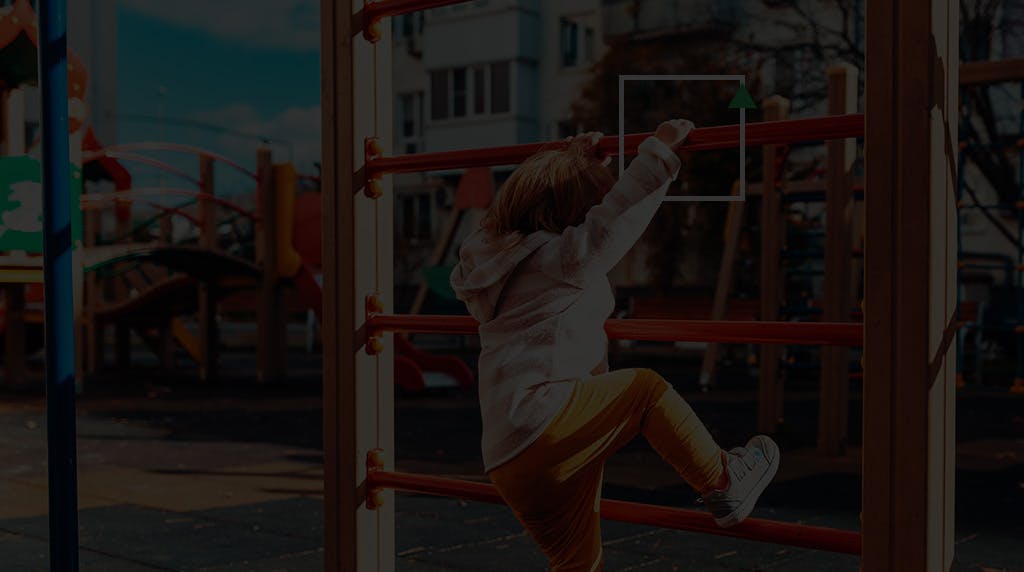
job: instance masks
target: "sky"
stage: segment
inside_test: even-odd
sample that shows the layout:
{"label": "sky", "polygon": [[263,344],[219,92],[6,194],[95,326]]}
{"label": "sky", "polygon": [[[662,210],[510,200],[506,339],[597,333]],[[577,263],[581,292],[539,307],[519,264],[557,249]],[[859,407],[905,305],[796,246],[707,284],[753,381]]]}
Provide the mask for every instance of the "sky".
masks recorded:
{"label": "sky", "polygon": [[118,0],[118,94],[119,138],[121,143],[158,140],[197,145],[228,156],[251,168],[261,138],[272,139],[276,162],[293,158],[300,172],[311,173],[319,155],[320,134],[318,1],[314,0],[138,0]]}

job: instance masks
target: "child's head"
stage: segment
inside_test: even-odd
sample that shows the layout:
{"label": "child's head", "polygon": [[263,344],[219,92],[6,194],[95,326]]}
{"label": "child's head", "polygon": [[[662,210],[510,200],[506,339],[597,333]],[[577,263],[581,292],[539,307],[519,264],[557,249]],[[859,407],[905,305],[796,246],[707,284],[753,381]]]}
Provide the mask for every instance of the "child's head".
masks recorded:
{"label": "child's head", "polygon": [[615,183],[614,177],[604,163],[594,155],[592,146],[577,138],[565,149],[540,151],[525,161],[506,181],[483,221],[484,228],[497,236],[518,232],[526,235],[539,230],[560,233],[566,228],[582,223],[588,210],[598,204]]}

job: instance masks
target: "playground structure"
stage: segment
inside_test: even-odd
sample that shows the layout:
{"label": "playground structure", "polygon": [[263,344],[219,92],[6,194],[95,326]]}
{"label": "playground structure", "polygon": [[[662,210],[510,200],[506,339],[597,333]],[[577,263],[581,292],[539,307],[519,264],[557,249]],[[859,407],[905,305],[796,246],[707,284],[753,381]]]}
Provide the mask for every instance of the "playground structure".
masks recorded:
{"label": "playground structure", "polygon": [[[273,164],[269,149],[260,149],[255,173],[234,162],[201,149],[165,143],[142,143],[91,150],[82,157],[86,165],[103,159],[136,162],[168,170],[193,182],[197,189],[155,188],[123,189],[113,193],[82,194],[81,207],[85,214],[84,245],[78,257],[85,274],[84,308],[82,313],[84,373],[90,375],[103,367],[104,328],[115,328],[115,362],[120,368],[129,364],[131,350],[128,335],[132,330],[160,357],[164,370],[174,370],[176,346],[181,346],[197,364],[200,380],[217,377],[218,347],[217,306],[251,309],[257,305],[259,372],[266,380],[286,377],[286,325],[289,310],[308,310],[319,318],[321,293],[318,281],[319,229],[317,224],[294,225],[297,217],[319,222],[319,196],[312,191],[313,200],[301,199],[302,209],[296,209],[298,177],[290,164]],[[427,389],[429,377],[442,377],[440,385],[470,386],[473,372],[458,358],[428,354],[402,339],[402,349],[395,358],[400,372],[395,381],[409,393]],[[214,165],[219,162],[253,180],[260,209],[253,212],[215,193]],[[255,258],[249,259],[225,251],[223,233],[218,229],[239,218],[252,226]],[[145,154],[156,149],[196,155],[199,175],[197,179]],[[175,244],[171,235],[170,217],[180,217],[197,229],[197,244]],[[119,225],[113,242],[103,243],[97,231],[100,212],[117,209]],[[135,226],[131,222],[131,206],[137,203],[158,209],[158,214]],[[39,257],[23,257],[23,272],[39,267]],[[186,327],[185,317],[197,317],[198,337]],[[36,309],[21,316],[30,322],[39,322],[42,314]],[[158,230],[154,240],[136,241],[153,226]],[[171,206],[159,201],[169,197],[183,200]],[[301,253],[295,244],[308,246]]]}
{"label": "playground structure", "polygon": [[[89,126],[84,96],[88,78],[86,68],[72,53],[69,57],[69,97],[79,115],[72,116],[73,159],[79,183],[72,200],[77,201],[75,241],[76,292],[75,315],[77,331],[76,372],[79,380],[104,368],[105,330],[114,328],[115,366],[122,368],[130,365],[132,331],[161,359],[162,369],[173,370],[178,345],[195,361],[200,379],[216,378],[219,353],[218,308],[256,310],[258,370],[264,380],[282,379],[286,376],[287,352],[286,327],[290,311],[307,311],[320,318],[320,202],[318,192],[297,194],[299,179],[316,184],[316,177],[300,177],[290,163],[275,164],[269,149],[257,150],[254,170],[208,150],[173,143],[143,142],[103,147]],[[43,291],[42,235],[34,228],[2,243],[16,246],[0,256],[0,335],[4,337],[3,372],[5,383],[15,386],[25,384],[27,351],[41,344]],[[17,87],[35,81],[36,19],[29,1],[19,0],[0,15],[0,52],[15,62],[30,58],[33,63],[9,68],[20,73],[3,78],[0,89],[5,176],[39,183],[39,164],[26,154],[24,94]],[[430,383],[466,387],[472,383],[472,371],[458,358],[431,355],[406,342],[396,360],[401,373],[395,381],[409,392],[421,391]],[[253,211],[216,192],[216,166],[232,170],[254,186],[257,207]],[[134,188],[130,165],[155,169],[186,184],[182,187]],[[193,229],[194,244],[176,244],[172,235],[173,219],[185,220]],[[112,180],[114,192],[82,193],[82,178]],[[162,159],[168,153],[195,157],[195,173]],[[101,214],[113,210],[116,226],[113,237],[101,236]],[[133,220],[133,206],[146,206],[158,214],[139,223]],[[238,221],[251,230],[251,236],[239,238]],[[19,221],[43,216],[40,212],[19,213]],[[220,232],[227,226],[234,237]],[[194,329],[186,324],[195,317]]]}
{"label": "playground structure", "polygon": [[[957,91],[957,13],[936,0],[909,0],[898,5],[882,0],[868,0],[867,114],[810,120],[779,120],[750,125],[759,145],[865,137],[868,201],[865,207],[865,321],[859,324],[769,322],[739,323],[628,320],[608,322],[611,337],[772,344],[855,345],[859,337],[865,346],[864,404],[863,527],[860,533],[754,521],[730,531],[731,536],[860,553],[865,571],[948,570],[953,558],[955,355],[949,352],[956,333],[956,248],[951,238],[956,222],[955,102]],[[473,323],[442,317],[395,316],[379,293],[390,291],[391,219],[388,173],[406,169],[513,163],[522,159],[522,147],[423,155],[413,158],[383,157],[391,127],[388,112],[376,112],[378,89],[388,94],[389,45],[363,42],[388,37],[377,20],[409,11],[457,3],[453,0],[396,0],[368,3],[359,11],[349,2],[322,2],[324,113],[324,205],[325,485],[326,570],[394,569],[393,490],[450,495],[476,500],[499,501],[490,486],[394,472],[393,370],[389,337],[394,332],[433,331],[474,332]],[[50,541],[56,553],[74,553],[74,461],[70,463],[50,463],[54,521],[61,525]],[[603,513],[606,517],[711,533],[710,517],[672,509],[608,502]],[[72,276],[62,250],[46,250],[48,321],[70,306]],[[66,356],[73,350],[68,320],[48,328],[48,387],[57,389],[70,373]],[[739,145],[736,129],[694,131],[691,150]],[[58,405],[49,411],[55,427],[74,418],[70,393],[50,394]],[[45,110],[58,118],[65,93],[46,89]],[[46,179],[47,207],[68,199],[67,190]],[[68,454],[67,430],[50,436],[53,455]],[[44,11],[49,50],[63,23]],[[66,163],[59,148],[50,156],[48,178]],[[65,125],[55,120],[44,140],[63,139]],[[70,248],[57,240],[59,227],[47,225],[47,244]],[[57,62],[46,83],[63,76],[62,58],[42,58]],[[41,6],[61,11],[63,3],[40,0]]]}
{"label": "playground structure", "polygon": [[[850,115],[812,119],[768,121],[747,126],[747,145],[783,145],[799,141],[833,141],[838,151],[848,149],[846,139],[865,136],[866,182],[872,198],[865,205],[864,323],[706,322],[631,320],[608,322],[610,337],[767,344],[853,345],[862,331],[864,347],[864,498],[862,531],[852,539],[849,532],[754,521],[729,531],[737,537],[861,553],[863,569],[875,571],[948,570],[953,559],[955,356],[948,351],[956,335],[955,224],[956,134],[950,127],[958,92],[957,16],[943,1],[915,0],[897,5],[881,0],[868,0],[866,116]],[[322,2],[324,149],[324,188],[340,191],[324,193],[325,490],[325,570],[394,569],[393,490],[443,495],[492,502],[500,500],[487,485],[394,472],[393,397],[388,338],[391,332],[475,332],[472,322],[444,317],[391,315],[391,301],[379,294],[391,291],[392,240],[388,173],[514,164],[537,149],[537,144],[395,157],[385,156],[391,119],[376,94],[389,92],[389,46],[382,18],[458,2],[399,0],[364,3]],[[605,502],[604,517],[712,533],[709,516],[673,509]],[[737,146],[736,126],[694,130],[687,148],[693,151]],[[608,137],[601,147],[613,154],[619,140]],[[625,148],[633,148],[641,136],[626,137]],[[849,247],[842,247],[842,259],[848,264]],[[771,383],[761,393],[778,391]],[[848,370],[838,377],[845,384]]]}
{"label": "playground structure", "polygon": [[[862,207],[855,203],[864,200],[864,182],[854,170],[858,150],[853,139],[827,143],[823,169],[816,173],[819,178],[793,181],[785,178],[790,146],[765,145],[762,152],[764,177],[775,180],[774,185],[754,184],[747,189],[754,203],[761,201],[759,219],[763,233],[760,245],[760,285],[757,299],[730,299],[745,216],[752,219],[746,202],[730,202],[725,228],[725,245],[713,300],[634,300],[632,315],[645,318],[660,317],[723,320],[759,320],[767,316],[785,320],[838,322],[863,320],[860,268],[863,255]],[[850,347],[823,347],[820,362],[803,364],[783,355],[784,347],[761,345],[760,356],[751,356],[757,364],[760,385],[758,431],[774,433],[783,420],[783,390],[788,372],[799,366],[820,372],[818,450],[824,455],[837,455],[845,452],[849,426],[850,382],[864,377],[857,360],[851,363]],[[1011,332],[1020,346],[1024,337],[1024,328],[981,322],[983,303],[961,297],[964,269],[992,270],[992,263],[972,263],[965,259],[959,232],[963,217],[958,217],[958,319],[961,325],[958,335],[958,355],[963,355],[964,339],[988,328]],[[803,229],[785,227],[791,218],[786,209],[796,203],[820,203],[824,216],[820,250],[798,250],[785,243]],[[1024,75],[1024,59],[961,64],[960,87],[1001,82],[1020,82]],[[828,113],[835,114],[853,113],[856,108],[857,71],[852,66],[837,64],[828,69]],[[824,260],[821,269],[806,272],[822,279],[821,298],[808,296],[816,290],[812,282],[798,287],[782,260],[805,260],[813,258]],[[705,351],[700,380],[705,389],[712,385],[720,344],[709,343]],[[985,205],[968,204],[963,195],[966,184],[963,165],[967,140],[960,143],[957,209],[985,208]],[[764,119],[786,119],[789,101],[774,96],[763,103]],[[1000,268],[1008,281],[1013,277],[1014,292],[1024,292],[1020,282],[1024,267],[1018,263]],[[1011,393],[1024,392],[1024,384],[1019,373],[1009,386]],[[1010,145],[1018,149],[1019,161],[1024,161],[1024,139],[1015,138]],[[961,118],[961,132],[970,134],[968,117]],[[958,359],[958,387],[963,387],[962,360]],[[1014,307],[1024,308],[1021,295],[1014,295]],[[1020,370],[1024,354],[1018,347],[1016,366]],[[973,252],[968,258],[980,258],[985,255]],[[1021,203],[1010,206],[1020,212]]]}

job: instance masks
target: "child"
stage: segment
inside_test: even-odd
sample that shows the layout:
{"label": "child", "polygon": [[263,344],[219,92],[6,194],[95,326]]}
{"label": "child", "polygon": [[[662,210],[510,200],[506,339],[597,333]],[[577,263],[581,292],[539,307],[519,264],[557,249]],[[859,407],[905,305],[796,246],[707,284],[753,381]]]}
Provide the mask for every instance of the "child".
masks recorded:
{"label": "child", "polygon": [[509,178],[480,227],[460,248],[460,262],[450,277],[456,293],[480,323],[479,392],[483,424],[482,446],[485,469],[506,501],[548,557],[552,571],[595,571],[603,566],[598,510],[604,461],[639,433],[699,493],[720,527],[732,526],[745,519],[779,467],[779,448],[766,436],[753,437],[745,447],[722,452],[690,407],[659,374],[649,369],[608,370],[604,324],[615,304],[607,274],[642,235],[682,165],[676,153],[694,126],[686,120],[663,123],[639,148],[639,153],[617,183],[596,154],[597,133],[572,138],[565,150],[541,151],[526,161]]}

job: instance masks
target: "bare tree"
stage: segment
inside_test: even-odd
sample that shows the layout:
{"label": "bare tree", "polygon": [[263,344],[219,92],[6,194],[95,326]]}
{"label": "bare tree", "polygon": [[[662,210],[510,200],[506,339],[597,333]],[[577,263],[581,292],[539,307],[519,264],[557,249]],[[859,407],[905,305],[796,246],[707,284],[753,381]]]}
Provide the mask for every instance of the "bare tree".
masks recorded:
{"label": "bare tree", "polygon": [[[833,61],[845,61],[863,71],[865,63],[863,31],[865,26],[864,0],[760,0],[770,25],[779,30],[777,34],[741,37],[736,41],[749,51],[773,56],[778,61],[792,56],[807,58],[821,66]],[[961,139],[969,144],[966,151],[968,159],[976,164],[988,183],[997,193],[1000,203],[1011,206],[1018,198],[1014,164],[1006,150],[1020,134],[1000,133],[1000,120],[1010,110],[1000,109],[1000,86],[976,85],[962,88],[962,108]],[[1017,13],[1005,9],[1013,0],[959,0],[961,60],[965,62],[990,60],[998,33],[1021,33],[1021,22],[1015,22]],[[794,111],[798,111],[823,100],[827,94],[824,73],[802,75],[792,86],[792,93],[782,94],[792,99]],[[861,95],[865,75],[861,72]]]}
{"label": "bare tree", "polygon": [[[1006,86],[984,85],[963,86],[961,96],[962,103],[961,140],[968,144],[965,151],[969,159],[976,164],[988,183],[996,192],[1001,204],[1011,205],[1020,198],[1016,180],[1015,167],[1008,153],[1013,143],[1021,134],[1000,133],[1000,119],[1006,117],[1010,110],[1000,108],[1000,91]],[[1002,0],[960,0],[960,21],[961,33],[960,44],[961,60],[965,62],[988,60],[992,58],[992,50],[997,34],[1010,26],[1017,24],[1001,16],[1006,2]]]}
{"label": "bare tree", "polygon": [[[709,25],[705,28],[612,39],[604,57],[594,66],[592,79],[583,88],[572,109],[574,122],[586,129],[613,133],[618,131],[618,79],[620,74],[667,75],[686,73],[738,73],[730,41],[732,31]],[[668,293],[675,285],[686,267],[699,286],[713,285],[721,248],[721,230],[726,208],[720,204],[677,205],[659,210],[644,236],[648,254],[647,263],[655,288]],[[713,82],[696,82],[683,85],[670,82],[639,83],[627,88],[625,109],[625,131],[651,130],[661,121],[676,117],[691,118],[701,125],[735,123],[735,110],[728,109],[728,104],[735,92],[735,83],[727,86]],[[701,152],[685,158],[684,172],[689,194],[728,194],[738,175],[738,153]],[[747,84],[756,91],[756,82]]]}

